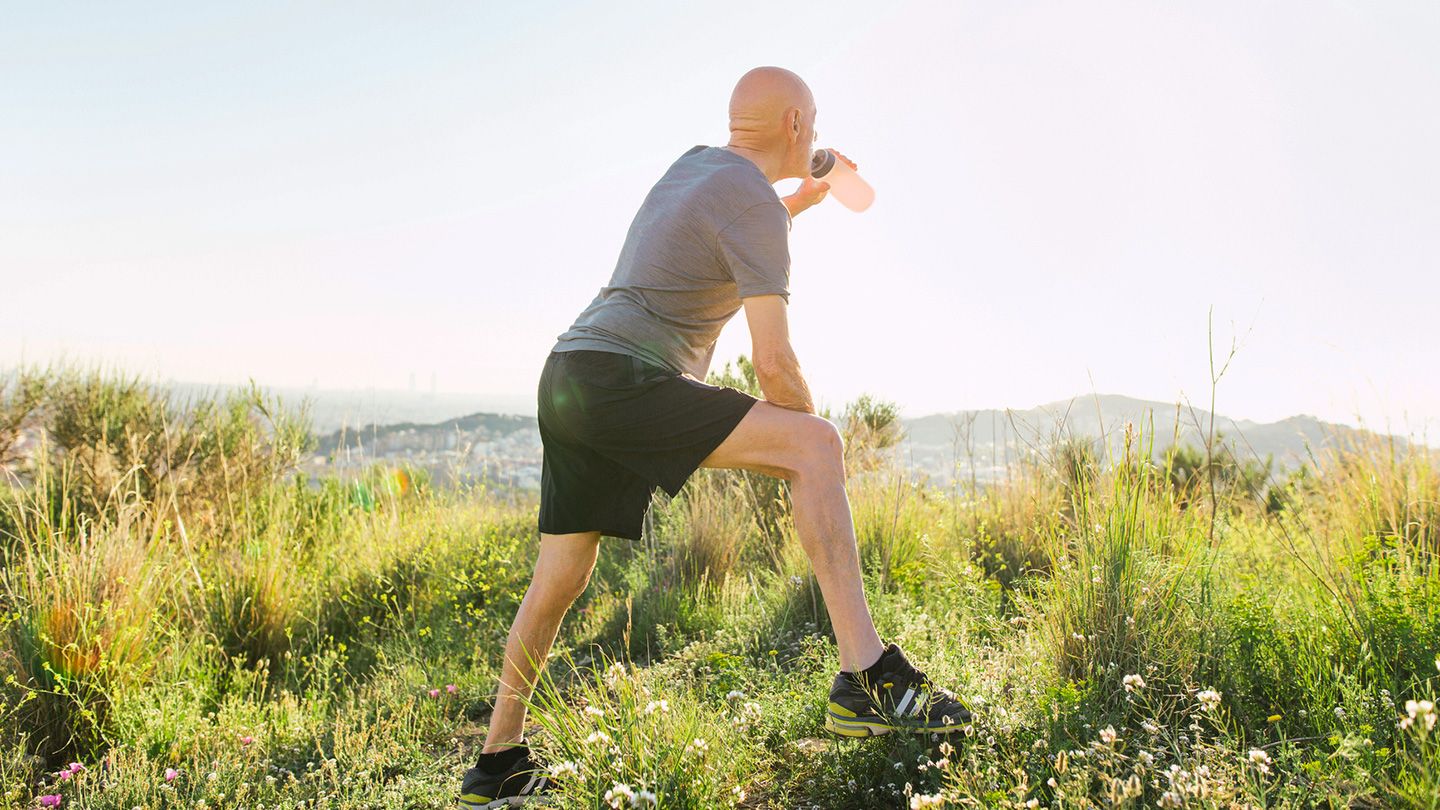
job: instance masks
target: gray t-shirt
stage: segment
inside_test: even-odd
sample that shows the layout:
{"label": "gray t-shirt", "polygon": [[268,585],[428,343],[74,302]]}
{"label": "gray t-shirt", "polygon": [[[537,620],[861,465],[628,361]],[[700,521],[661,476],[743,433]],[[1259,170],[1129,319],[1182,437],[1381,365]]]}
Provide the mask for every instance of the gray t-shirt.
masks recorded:
{"label": "gray t-shirt", "polygon": [[674,162],[647,196],[632,223],[612,277],[567,331],[559,335],[553,351],[596,350],[625,354],[705,380],[721,329],[740,308],[743,297],[778,293],[788,302],[790,214],[761,170],[750,160],[724,148],[696,145]]}

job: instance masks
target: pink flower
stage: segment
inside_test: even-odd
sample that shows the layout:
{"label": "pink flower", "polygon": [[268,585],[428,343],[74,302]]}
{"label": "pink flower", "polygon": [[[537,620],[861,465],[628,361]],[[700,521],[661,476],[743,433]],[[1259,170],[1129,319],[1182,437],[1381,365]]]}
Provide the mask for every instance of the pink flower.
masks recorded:
{"label": "pink flower", "polygon": [[68,765],[67,769],[72,775],[78,773],[86,769],[81,762],[73,762]]}
{"label": "pink flower", "polygon": [[241,737],[239,741],[242,746],[250,746],[254,741],[254,737],[247,735]]}
{"label": "pink flower", "polygon": [[59,771],[54,774],[55,777],[62,781],[67,780],[73,776],[72,772],[69,769]]}
{"label": "pink flower", "polygon": [[445,685],[446,692],[450,694],[455,694],[458,692],[458,688],[454,683]]}
{"label": "pink flower", "polygon": [[179,775],[179,771],[173,768],[167,768],[164,773],[164,778],[166,782],[173,782]]}
{"label": "pink flower", "polygon": [[38,797],[38,802],[41,807],[60,807],[62,800],[61,794],[47,794]]}
{"label": "pink flower", "polygon": [[440,693],[439,689],[430,689],[428,693],[431,698],[438,698]]}

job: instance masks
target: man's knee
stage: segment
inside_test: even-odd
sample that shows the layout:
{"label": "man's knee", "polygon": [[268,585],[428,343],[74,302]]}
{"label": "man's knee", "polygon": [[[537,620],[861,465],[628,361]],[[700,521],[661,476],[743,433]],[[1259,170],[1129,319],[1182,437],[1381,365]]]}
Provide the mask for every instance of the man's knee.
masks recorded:
{"label": "man's knee", "polygon": [[806,476],[843,474],[844,440],[836,426],[826,419],[813,415],[806,422],[806,426],[797,438],[797,457],[794,471],[797,475]]}

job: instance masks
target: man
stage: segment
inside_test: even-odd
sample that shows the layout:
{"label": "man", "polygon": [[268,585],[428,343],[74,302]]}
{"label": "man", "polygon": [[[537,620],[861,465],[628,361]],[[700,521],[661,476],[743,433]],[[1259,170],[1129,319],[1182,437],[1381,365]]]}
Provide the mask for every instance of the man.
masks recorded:
{"label": "man", "polygon": [[[817,415],[788,336],[789,229],[794,216],[825,198],[829,185],[809,177],[816,109],[810,90],[796,74],[776,67],[760,67],[741,77],[729,101],[730,139],[725,147],[696,146],[684,153],[650,191],[631,226],[613,277],[555,345],[544,365],[538,391],[539,423],[544,449],[540,514],[541,544],[533,578],[512,625],[486,745],[462,785],[462,807],[505,807],[545,788],[545,781],[522,738],[524,705],[565,613],[589,581],[602,535],[639,540],[645,512],[657,485],[674,496],[697,467],[748,469],[790,480],[795,530],[815,570],[836,634],[841,669],[832,686],[825,726],[836,734],[861,738],[897,730],[950,733],[969,720],[967,708],[908,663],[898,646],[882,644],[868,611],[846,491],[841,438],[833,424]],[[704,382],[721,328],[743,305],[752,335],[754,366],[765,400]],[[772,185],[783,178],[803,178],[797,192],[781,200]]]}

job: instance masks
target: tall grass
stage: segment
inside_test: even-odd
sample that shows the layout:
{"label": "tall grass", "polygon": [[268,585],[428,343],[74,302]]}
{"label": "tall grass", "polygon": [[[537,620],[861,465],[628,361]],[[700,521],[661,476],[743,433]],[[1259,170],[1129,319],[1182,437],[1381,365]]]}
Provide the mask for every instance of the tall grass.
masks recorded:
{"label": "tall grass", "polygon": [[[558,805],[691,807],[1126,806],[1433,806],[1440,759],[1429,718],[1440,686],[1440,592],[1435,564],[1440,464],[1427,448],[1372,438],[1338,447],[1287,477],[1216,453],[1185,450],[1154,457],[1142,432],[1109,453],[1064,437],[1014,464],[1009,481],[954,493],[913,480],[894,453],[894,409],[871,397],[842,411],[850,498],[868,591],[881,631],[978,710],[968,736],[833,741],[820,726],[836,656],[822,599],[796,541],[784,482],[736,471],[700,470],[677,498],[657,497],[643,543],[606,543],[591,587],[565,625],[532,706],[531,738],[544,763],[563,775]],[[502,646],[536,551],[533,496],[422,486],[393,469],[375,468],[358,480],[302,480],[292,466],[307,441],[302,422],[262,393],[180,404],[129,378],[60,369],[9,377],[0,391],[0,454],[12,467],[0,495],[0,806],[33,808],[39,796],[61,796],[66,806],[447,806],[484,733]],[[754,385],[741,362],[733,384]]]}

